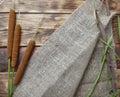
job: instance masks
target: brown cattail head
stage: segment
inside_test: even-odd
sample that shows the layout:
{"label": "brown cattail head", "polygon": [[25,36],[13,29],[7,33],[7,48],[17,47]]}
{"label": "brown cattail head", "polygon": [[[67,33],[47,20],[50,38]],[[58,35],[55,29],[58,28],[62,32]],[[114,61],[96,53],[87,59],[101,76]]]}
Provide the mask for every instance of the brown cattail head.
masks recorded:
{"label": "brown cattail head", "polygon": [[8,58],[12,56],[12,48],[13,44],[14,32],[15,25],[16,19],[16,14],[14,10],[12,9],[10,9],[9,17],[8,30],[8,37],[7,50],[7,56]]}
{"label": "brown cattail head", "polygon": [[13,46],[12,53],[12,66],[14,69],[16,65],[18,60],[19,50],[20,40],[21,32],[21,28],[20,24],[16,24],[14,34]]}
{"label": "brown cattail head", "polygon": [[19,66],[15,76],[14,83],[14,85],[20,84],[19,83],[23,75],[28,62],[34,48],[35,44],[35,40],[31,39],[29,42],[25,52],[24,53]]}

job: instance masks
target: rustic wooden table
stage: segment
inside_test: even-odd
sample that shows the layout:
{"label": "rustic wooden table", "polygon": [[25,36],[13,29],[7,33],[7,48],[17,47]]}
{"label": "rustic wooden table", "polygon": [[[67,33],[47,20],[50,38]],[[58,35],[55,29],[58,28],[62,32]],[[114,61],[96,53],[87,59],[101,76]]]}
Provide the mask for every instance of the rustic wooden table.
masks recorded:
{"label": "rustic wooden table", "polygon": [[[37,44],[36,45],[36,49],[41,46],[58,27],[67,19],[70,15],[80,4],[84,2],[84,0],[35,0],[37,1],[31,0],[14,0],[16,1],[15,5],[15,9],[17,13],[17,21],[18,19],[21,24],[22,28],[22,36],[20,48],[20,59],[26,47],[28,40],[30,39],[34,32],[37,25],[41,17],[43,19],[42,24],[40,28],[41,29],[39,34],[38,35],[36,40]],[[11,6],[11,1],[13,0],[5,0],[0,6],[0,97],[6,97],[7,95],[7,61],[6,52],[7,36],[8,22],[8,18],[9,10]],[[114,7],[116,6],[112,3],[111,9],[116,9],[119,13],[119,7]],[[20,15],[18,15],[18,14],[20,10]],[[118,4],[117,6],[119,6]]]}

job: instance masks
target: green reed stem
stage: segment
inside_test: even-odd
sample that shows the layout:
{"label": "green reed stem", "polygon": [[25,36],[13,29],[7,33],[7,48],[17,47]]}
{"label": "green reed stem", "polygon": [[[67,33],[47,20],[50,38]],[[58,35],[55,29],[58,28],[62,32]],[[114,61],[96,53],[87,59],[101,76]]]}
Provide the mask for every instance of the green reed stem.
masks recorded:
{"label": "green reed stem", "polygon": [[108,45],[105,46],[104,52],[102,56],[102,61],[100,69],[97,76],[96,77],[95,82],[94,80],[94,84],[90,91],[88,93],[86,97],[91,97],[98,83],[100,78],[105,64],[106,58],[106,54],[108,50],[109,46],[112,41],[112,38],[110,36],[107,42]]}
{"label": "green reed stem", "polygon": [[89,92],[86,97],[91,97],[93,93],[98,82],[101,76],[104,66],[106,58],[106,56],[104,56],[103,61],[101,65],[100,70],[95,80],[94,84],[92,88]]}
{"label": "green reed stem", "polygon": [[114,48],[110,45],[108,45],[108,43],[101,38],[100,37],[100,41],[106,45],[110,48],[112,49]]}
{"label": "green reed stem", "polygon": [[10,90],[11,92],[10,87],[10,66],[11,60],[12,59],[8,58],[8,97],[10,97]]}
{"label": "green reed stem", "polygon": [[14,68],[12,68],[12,79],[11,92],[11,97],[12,97],[12,95],[14,91],[14,74],[15,76]]}
{"label": "green reed stem", "polygon": [[108,44],[109,46],[112,41],[112,35],[111,35],[108,40],[107,42],[107,46],[106,44],[104,51],[102,58],[102,60],[105,55],[106,55],[109,48]]}

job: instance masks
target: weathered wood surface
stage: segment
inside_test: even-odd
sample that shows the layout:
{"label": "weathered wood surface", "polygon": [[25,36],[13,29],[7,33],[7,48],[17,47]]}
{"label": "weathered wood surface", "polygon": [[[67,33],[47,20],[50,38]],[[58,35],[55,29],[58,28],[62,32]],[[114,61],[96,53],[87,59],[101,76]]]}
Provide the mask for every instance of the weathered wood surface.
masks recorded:
{"label": "weathered wood surface", "polygon": [[[55,12],[52,14],[21,14],[21,16],[17,18],[20,22],[22,26],[22,37],[21,46],[26,46],[28,40],[33,34],[37,24],[38,24],[38,20],[41,18],[43,18],[43,20],[40,33],[38,36],[37,40],[36,38],[37,45],[40,45],[44,43],[52,33],[57,28],[68,18],[70,14],[66,14],[67,12],[64,14],[54,14],[57,12],[53,11]],[[7,39],[7,35],[8,21],[7,23],[8,19],[8,14],[6,14],[0,13],[0,22],[1,20],[0,27],[1,25],[0,30],[0,47],[2,46],[6,46]],[[0,12],[4,11],[7,7],[9,10],[10,1],[6,2],[8,3],[4,2],[0,7],[2,8],[0,8]],[[71,1],[72,0],[66,0],[67,3],[75,4],[73,2],[77,2],[75,3],[79,5],[78,2],[82,2],[82,0],[76,0],[72,2]],[[53,1],[49,1],[49,2],[47,0],[43,2],[50,3],[48,5],[52,4],[51,5],[51,7],[53,3],[54,5]],[[17,2],[22,2],[24,3],[21,3],[25,5],[27,1],[20,0]],[[56,2],[63,2],[63,5],[65,1],[64,0],[62,1],[63,0],[57,1],[58,0],[54,1],[54,2],[58,1]],[[39,2],[41,2],[38,4],[43,4],[42,2],[44,1],[40,0]],[[70,13],[74,10],[71,10],[73,9],[67,8],[72,11]],[[28,8],[24,8],[22,9],[26,9]],[[33,3],[31,0],[30,5],[31,3],[31,2]],[[2,6],[4,6],[4,7],[3,9]],[[36,2],[34,3],[35,4],[36,4]],[[45,5],[44,6],[46,9]],[[7,6],[6,4],[7,4],[8,4]],[[5,4],[6,6],[5,8]],[[49,9],[48,7],[47,9]],[[58,9],[54,9],[56,10]],[[8,12],[7,10],[6,12]],[[23,10],[22,12],[24,12]],[[50,13],[50,11],[48,12]]]}
{"label": "weathered wood surface", "polygon": [[6,48],[0,48],[0,72],[8,71],[7,70],[7,59],[6,52]]}
{"label": "weathered wood surface", "polygon": [[[0,76],[0,97],[4,97],[6,93],[7,93],[7,73],[1,73]],[[2,96],[3,94],[4,96]]]}
{"label": "weathered wood surface", "polygon": [[[27,13],[25,12],[30,13],[72,13],[79,5],[85,1],[86,0],[43,0],[45,1],[41,0],[37,1],[29,0],[16,0],[15,5],[16,3],[15,9],[18,11],[19,10],[24,13]],[[116,10],[118,14],[119,12],[120,14],[120,1],[118,0],[111,0],[110,3],[110,9],[112,10]],[[4,4],[1,4],[0,8],[0,12],[9,12],[9,9],[11,6],[12,5],[10,0],[6,1],[6,0],[2,3]]]}
{"label": "weathered wood surface", "polygon": [[120,40],[118,34],[118,29],[117,16],[115,16],[114,18],[113,16],[112,22],[113,34],[115,44],[116,44],[120,43]]}
{"label": "weathered wood surface", "polygon": [[[115,51],[117,55],[117,57],[120,57],[120,40],[118,32],[119,32],[118,29],[119,29],[118,26],[118,16],[117,16],[113,18],[113,24],[112,22],[113,26],[113,33],[115,44]],[[116,75],[117,79],[116,84],[117,82],[117,87],[120,88],[120,60],[116,60]],[[120,16],[120,15],[119,14],[119,16]]]}
{"label": "weathered wood surface", "polygon": [[[19,22],[21,23],[22,29],[21,45],[22,46],[26,46],[28,41],[32,36],[35,32],[35,30],[37,26],[41,19],[42,19],[41,25],[42,24],[40,28],[40,32],[37,37],[36,41],[36,45],[40,45],[43,44],[54,31],[56,29],[68,18],[70,14],[21,14],[21,16]],[[6,44],[7,40],[7,30],[8,26],[7,28],[8,22],[7,23],[8,19],[8,14],[1,14],[0,17],[0,23],[1,21],[0,26],[1,26],[0,29],[0,47],[3,47],[1,46],[5,47],[7,43]]]}
{"label": "weathered wood surface", "polygon": [[[21,12],[34,13],[71,13],[82,3],[83,3],[84,0],[35,0],[37,1],[29,0],[14,0],[16,1],[15,4],[15,8],[18,12],[19,9]],[[9,12],[9,8],[11,7],[11,0],[5,0],[3,4],[0,5],[0,12]]]}
{"label": "weathered wood surface", "polygon": [[[113,17],[113,33],[115,44],[115,51],[118,56],[119,58],[120,56],[120,39],[118,33],[118,25],[117,21],[118,23],[117,15],[114,19]],[[120,60],[116,60],[116,67],[117,67],[116,72],[117,82],[116,80],[117,84],[117,87],[120,88]]]}
{"label": "weathered wood surface", "polygon": [[[112,23],[113,33],[114,40],[115,44],[115,50],[116,54],[120,57],[120,41],[118,33],[118,25],[117,20],[118,20],[116,15],[113,19]],[[120,60],[116,60],[116,65],[117,69],[120,69]]]}
{"label": "weathered wood surface", "polygon": [[116,11],[119,15],[120,13],[120,0],[110,0],[110,8],[112,11]]}
{"label": "weathered wood surface", "polygon": [[[80,4],[84,2],[84,0],[40,0],[36,1],[30,0],[16,0],[16,8],[15,6],[16,11],[20,10],[22,14],[21,13],[21,17],[20,17],[23,30],[22,31],[22,39],[21,46],[25,46],[27,45],[27,42],[29,38],[33,35],[35,28],[38,23],[38,19],[41,17],[44,19],[42,24],[40,33],[37,38],[37,45],[39,46],[41,45],[47,40],[54,30],[58,28],[69,16]],[[5,0],[5,2],[1,5],[0,6],[0,48],[1,46],[0,51],[0,71],[6,71],[7,69],[7,65],[6,50],[5,46],[6,48],[7,34],[7,25],[8,15],[9,9],[11,5],[11,1],[9,0]],[[2,73],[2,75],[0,72],[0,97],[6,97],[7,74]],[[120,13],[120,3],[116,2],[116,0],[111,0],[113,1],[115,1],[110,4],[110,8],[113,10],[117,10],[118,13]],[[20,57],[26,48],[22,47],[20,54]],[[37,13],[38,14],[33,14],[33,13]]]}

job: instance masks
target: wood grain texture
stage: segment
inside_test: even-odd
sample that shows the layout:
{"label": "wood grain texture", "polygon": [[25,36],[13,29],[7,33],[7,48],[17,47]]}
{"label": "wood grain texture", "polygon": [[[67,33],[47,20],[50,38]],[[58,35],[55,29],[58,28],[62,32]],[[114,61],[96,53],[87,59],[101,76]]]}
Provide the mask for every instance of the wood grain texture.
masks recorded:
{"label": "wood grain texture", "polygon": [[0,72],[8,71],[7,70],[7,57],[6,50],[8,49],[0,48]]}
{"label": "wood grain texture", "polygon": [[[22,33],[22,39],[21,46],[26,46],[28,39],[33,35],[35,28],[38,23],[39,16],[40,17],[44,19],[43,24],[42,24],[40,33],[37,38],[37,44],[38,46],[44,43],[54,31],[56,29],[68,18],[70,14],[67,13],[72,13],[80,4],[84,2],[84,0],[35,0],[37,1],[31,0],[16,0],[16,11],[20,10],[22,14],[21,13],[20,21],[22,25],[23,30]],[[9,0],[5,0],[5,2],[1,5],[0,6],[0,47],[6,47],[7,39],[7,27],[8,15],[9,9],[11,5],[11,1]],[[6,97],[7,93],[7,73],[0,73],[0,97]],[[3,71],[7,71],[7,61],[6,52],[6,48],[0,48],[0,72]],[[118,13],[120,13],[120,3],[111,2],[110,9],[115,10],[117,10]],[[25,47],[21,47],[20,54],[20,59],[22,55],[22,54],[25,50]],[[37,14],[31,14],[33,13],[39,13]],[[44,14],[38,14],[40,13],[46,13]],[[25,14],[27,13],[32,13],[30,14]],[[52,13],[50,14],[45,14],[47,13]],[[61,13],[63,13],[64,14],[59,14]],[[111,0],[114,1],[116,0]],[[57,12],[58,14],[56,14]],[[117,39],[116,41],[118,41]],[[3,13],[4,12],[6,13]],[[116,30],[116,27],[115,28]]]}
{"label": "wood grain texture", "polygon": [[7,95],[7,73],[1,73],[0,76],[0,97],[6,97]]}
{"label": "wood grain texture", "polygon": [[[34,33],[37,26],[40,21],[38,21],[42,18],[43,19],[42,24],[40,28],[40,32],[37,37],[36,42],[37,45],[39,45],[43,44],[54,31],[56,29],[71,15],[69,14],[21,14],[21,17],[18,19],[20,19],[19,21],[21,25],[22,29],[21,44],[21,46],[26,46],[27,43],[30,38],[31,38]],[[7,28],[8,14],[1,14],[0,17],[0,23],[1,21],[0,26],[0,46],[6,46],[7,42]]]}
{"label": "wood grain texture", "polygon": [[119,13],[120,15],[120,0],[110,0],[110,8],[112,11],[116,11],[118,15]]}
{"label": "wood grain texture", "polygon": [[[20,10],[22,12],[32,13],[30,12],[34,13],[72,13],[74,9],[75,10],[81,3],[83,3],[84,0],[34,0],[36,1],[32,0],[14,0],[16,1],[15,4],[15,10],[18,10],[16,11]],[[0,12],[8,12],[10,7],[11,7],[11,0],[5,0],[3,4],[1,5],[0,6]]]}
{"label": "wood grain texture", "polygon": [[[116,44],[115,46],[115,50],[116,54],[120,57],[120,44]],[[117,69],[120,69],[120,60],[116,60],[116,65]]]}
{"label": "wood grain texture", "polygon": [[[84,3],[85,0],[43,0],[45,1],[41,0],[34,1],[32,0],[16,0],[15,5],[15,10],[19,11],[17,10],[19,10],[24,13],[27,13],[25,12],[30,13],[72,13],[80,4]],[[115,12],[120,13],[120,1],[118,0],[110,0],[110,9],[113,11],[117,11]],[[0,8],[0,12],[9,12],[9,8],[11,7],[11,1],[7,1],[5,0],[3,4],[1,4]]]}
{"label": "wood grain texture", "polygon": [[[115,16],[112,21],[113,35],[114,40],[115,44],[115,50],[116,54],[120,57],[120,41],[118,33],[118,22],[117,24],[118,20],[117,22],[117,16]],[[117,69],[120,69],[120,60],[116,60],[116,65]]]}
{"label": "wood grain texture", "polygon": [[114,41],[116,44],[120,43],[120,40],[118,34],[118,29],[117,16],[116,16],[114,17],[113,18],[112,23],[113,35]]}

